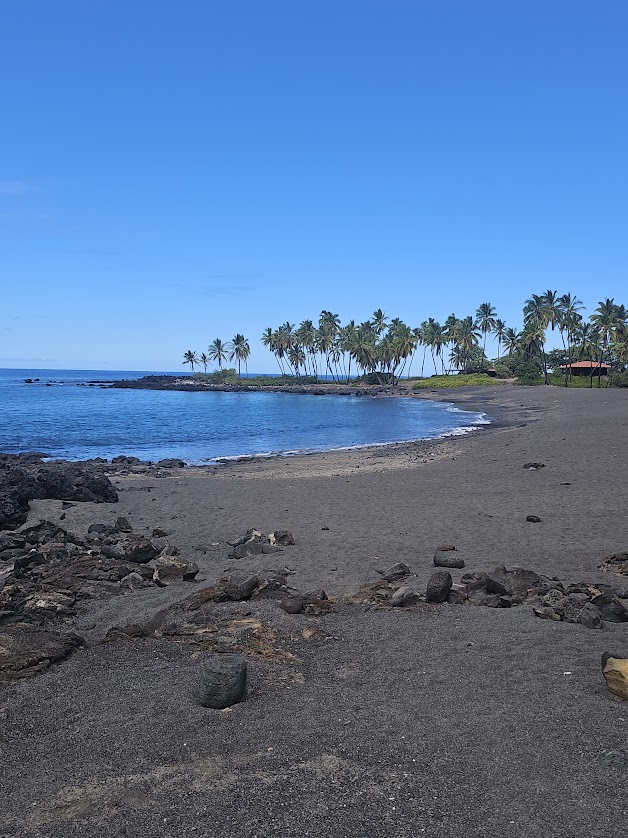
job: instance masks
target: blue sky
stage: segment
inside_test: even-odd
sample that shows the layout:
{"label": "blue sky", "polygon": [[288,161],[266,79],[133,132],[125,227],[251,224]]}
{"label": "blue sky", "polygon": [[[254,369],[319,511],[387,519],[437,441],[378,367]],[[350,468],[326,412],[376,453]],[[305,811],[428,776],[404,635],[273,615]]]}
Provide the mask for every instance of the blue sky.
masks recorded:
{"label": "blue sky", "polygon": [[591,308],[605,295],[628,304],[627,52],[628,3],[621,0],[182,0],[4,0],[0,33],[3,122],[0,162],[0,366],[118,369],[179,369],[184,349],[204,350],[212,339],[244,332],[252,347],[251,370],[274,371],[274,361],[258,341],[263,327],[317,317],[322,308],[362,321],[377,307],[416,326],[426,317],[464,316],[489,300],[509,325],[519,326],[524,298],[549,288],[576,293]]}

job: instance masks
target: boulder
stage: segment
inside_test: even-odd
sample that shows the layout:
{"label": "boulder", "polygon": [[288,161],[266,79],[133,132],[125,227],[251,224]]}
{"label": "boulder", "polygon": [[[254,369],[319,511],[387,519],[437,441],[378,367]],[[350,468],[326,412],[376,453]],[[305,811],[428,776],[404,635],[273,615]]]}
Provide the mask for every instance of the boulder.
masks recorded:
{"label": "boulder", "polygon": [[160,586],[171,584],[180,581],[193,581],[199,570],[198,566],[193,562],[189,562],[175,556],[160,556],[155,562],[153,577],[153,581]]}
{"label": "boulder", "polygon": [[599,610],[591,603],[587,603],[580,611],[577,618],[574,622],[577,622],[589,629],[601,629],[603,625]]}
{"label": "boulder", "polygon": [[389,582],[398,581],[411,573],[410,568],[405,564],[400,562],[394,565],[382,574],[382,580]]}
{"label": "boulder", "polygon": [[614,695],[623,700],[628,701],[628,658],[612,654],[605,652],[602,657],[602,672],[609,690]]}
{"label": "boulder", "polygon": [[96,523],[88,526],[88,534],[95,534],[105,536],[111,535],[116,532],[116,527],[105,523]]}
{"label": "boulder", "polygon": [[435,567],[439,567],[455,569],[461,569],[465,567],[465,564],[464,560],[453,552],[442,551],[437,551],[434,555],[433,562]]}
{"label": "boulder", "polygon": [[164,538],[169,536],[170,534],[168,531],[160,527],[157,527],[152,530],[151,537],[154,538]]}
{"label": "boulder", "polygon": [[446,600],[453,583],[451,575],[447,570],[440,570],[433,573],[429,578],[426,591],[426,597],[429,602],[437,603],[441,603]]}
{"label": "boulder", "polygon": [[241,701],[245,697],[247,678],[247,664],[244,658],[236,655],[219,654],[214,655],[203,663],[197,687],[196,696],[199,703],[204,707],[216,709],[222,709],[233,705]]}
{"label": "boulder", "polygon": [[402,586],[394,592],[391,598],[391,605],[394,607],[403,607],[417,603],[419,596],[408,586]]}
{"label": "boulder", "polygon": [[143,564],[157,557],[161,551],[145,536],[133,534],[128,535],[108,538],[100,548],[100,550],[104,556],[122,561],[128,561],[134,563]]}
{"label": "boulder", "polygon": [[157,467],[170,469],[173,468],[182,468],[186,465],[184,461],[177,458],[167,458],[161,460],[156,463]]}

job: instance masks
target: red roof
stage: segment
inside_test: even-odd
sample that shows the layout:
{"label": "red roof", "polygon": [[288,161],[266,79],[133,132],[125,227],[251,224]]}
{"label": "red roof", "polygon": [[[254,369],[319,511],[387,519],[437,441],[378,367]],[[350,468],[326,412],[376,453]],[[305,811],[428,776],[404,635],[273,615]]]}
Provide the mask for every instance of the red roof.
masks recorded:
{"label": "red roof", "polygon": [[573,369],[598,369],[598,367],[602,369],[611,369],[610,365],[593,361],[580,361],[578,362],[574,362],[569,365],[561,365],[560,369],[565,369],[569,367],[569,366]]}

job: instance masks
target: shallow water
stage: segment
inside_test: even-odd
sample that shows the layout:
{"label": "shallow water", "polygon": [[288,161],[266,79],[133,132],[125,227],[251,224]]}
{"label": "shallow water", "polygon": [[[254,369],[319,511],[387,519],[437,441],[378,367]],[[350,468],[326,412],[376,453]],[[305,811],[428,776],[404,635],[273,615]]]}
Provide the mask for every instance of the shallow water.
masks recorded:
{"label": "shallow water", "polygon": [[[81,383],[140,377],[140,372],[0,370],[0,451],[11,453],[37,449],[58,458],[85,459],[99,456],[109,459],[122,453],[153,461],[167,457],[179,457],[190,463],[207,462],[217,458],[292,452],[309,452],[461,434],[489,421],[484,413],[463,411],[451,405],[401,398],[378,399],[337,396],[316,396],[281,393],[182,392],[104,389],[98,386],[76,386]],[[38,383],[24,384],[25,377],[40,378]]]}

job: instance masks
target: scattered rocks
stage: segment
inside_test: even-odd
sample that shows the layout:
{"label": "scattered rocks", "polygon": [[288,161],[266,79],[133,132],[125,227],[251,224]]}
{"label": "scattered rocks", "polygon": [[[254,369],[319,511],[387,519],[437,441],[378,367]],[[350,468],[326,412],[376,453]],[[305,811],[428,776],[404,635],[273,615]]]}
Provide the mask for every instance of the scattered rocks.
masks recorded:
{"label": "scattered rocks", "polygon": [[203,663],[197,688],[197,700],[204,707],[215,709],[223,709],[231,706],[241,701],[245,696],[247,680],[247,662],[242,656],[223,654],[225,655],[214,655]]}
{"label": "scattered rocks", "polygon": [[234,549],[229,553],[229,558],[238,559],[246,558],[262,554],[266,555],[281,552],[282,548],[280,544],[286,546],[294,544],[294,539],[291,533],[286,530],[279,530],[267,536],[257,529],[249,529],[244,536],[232,542],[229,542]]}
{"label": "scattered rocks", "polygon": [[452,552],[454,551],[439,551],[434,554],[433,561],[435,567],[438,567],[454,569],[461,569],[465,567],[465,563],[463,559]]}
{"label": "scattered rocks", "polygon": [[435,603],[441,603],[445,601],[451,589],[453,582],[451,574],[445,570],[440,570],[433,573],[429,578],[426,591],[426,595],[427,601]]}
{"label": "scattered rocks", "polygon": [[611,571],[620,575],[624,575],[628,576],[628,552],[619,552],[621,553],[614,554],[606,558],[598,567],[604,570]]}
{"label": "scattered rocks", "polygon": [[623,700],[628,700],[628,658],[623,658],[618,655],[604,653],[602,657],[602,672],[609,690],[615,696]]}
{"label": "scattered rocks", "polygon": [[382,574],[382,578],[384,581],[391,582],[397,581],[411,574],[410,568],[406,564],[399,562],[394,565]]}
{"label": "scattered rocks", "polygon": [[127,561],[140,564],[149,562],[160,554],[160,549],[149,539],[142,535],[136,534],[130,534],[123,536],[113,534],[112,536],[106,538],[100,549],[104,556],[122,561]]}
{"label": "scattered rocks", "polygon": [[541,522],[541,518],[539,516],[533,515],[527,515],[526,517],[526,521],[532,523],[539,523]]}
{"label": "scattered rocks", "polygon": [[105,523],[97,523],[91,524],[88,528],[88,534],[95,533],[99,535],[107,536],[111,535],[116,532],[116,527]]}

